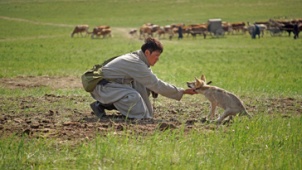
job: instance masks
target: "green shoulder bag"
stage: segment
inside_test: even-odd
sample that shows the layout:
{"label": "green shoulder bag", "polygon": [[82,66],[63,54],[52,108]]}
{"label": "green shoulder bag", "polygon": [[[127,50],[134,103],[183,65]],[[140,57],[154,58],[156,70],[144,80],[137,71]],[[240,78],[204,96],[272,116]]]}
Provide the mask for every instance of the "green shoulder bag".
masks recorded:
{"label": "green shoulder bag", "polygon": [[113,57],[105,61],[101,64],[97,64],[93,66],[94,67],[90,69],[85,72],[81,77],[83,88],[84,88],[86,92],[92,92],[95,88],[99,81],[101,81],[103,78],[102,71],[102,67],[114,59],[118,57],[118,56],[114,57]]}

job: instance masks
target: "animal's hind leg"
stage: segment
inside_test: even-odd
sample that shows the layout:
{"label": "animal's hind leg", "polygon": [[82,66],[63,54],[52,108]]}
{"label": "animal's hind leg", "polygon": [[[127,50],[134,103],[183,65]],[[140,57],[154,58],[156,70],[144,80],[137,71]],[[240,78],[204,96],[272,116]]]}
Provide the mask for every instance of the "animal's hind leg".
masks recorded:
{"label": "animal's hind leg", "polygon": [[216,122],[219,124],[227,117],[231,115],[232,115],[232,111],[228,109],[226,110],[225,110],[223,114],[221,114],[223,115],[219,117]]}

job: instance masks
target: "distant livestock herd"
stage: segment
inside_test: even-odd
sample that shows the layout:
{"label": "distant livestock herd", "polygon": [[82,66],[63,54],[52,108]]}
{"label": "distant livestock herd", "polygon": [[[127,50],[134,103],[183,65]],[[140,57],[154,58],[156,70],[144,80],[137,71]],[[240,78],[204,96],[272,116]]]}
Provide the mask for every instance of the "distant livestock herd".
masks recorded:
{"label": "distant livestock herd", "polygon": [[[254,38],[259,37],[257,38],[263,37],[265,32],[268,32],[271,36],[275,36],[282,35],[285,31],[290,37],[292,32],[295,39],[299,37],[299,33],[302,29],[302,19],[282,20],[277,20],[269,19],[268,21],[254,22],[253,24],[242,22],[221,22],[221,27],[223,31],[223,35],[228,34],[228,35],[239,34],[244,34],[247,32]],[[195,39],[197,35],[201,35],[204,39],[208,35],[212,35],[211,31],[209,31],[209,23],[195,24],[186,25],[182,23],[178,24],[174,24],[163,26],[158,25],[150,23],[146,23],[141,26],[137,29],[129,30],[129,34],[134,37],[139,37],[139,39],[144,39],[147,37],[158,37],[158,39],[166,38],[167,36],[170,40],[176,35],[183,34],[187,36],[187,37],[191,36]],[[104,38],[107,37],[112,37],[111,30],[110,26],[104,25],[94,27],[90,33],[88,25],[76,25],[70,37],[74,37],[75,34],[79,34],[83,37],[82,32],[86,36],[91,34],[91,38],[95,38],[100,37]]]}
{"label": "distant livestock herd", "polygon": [[105,25],[99,26],[93,28],[92,32],[89,32],[89,25],[76,25],[74,29],[72,33],[71,32],[71,37],[74,37],[75,34],[81,34],[81,36],[83,36],[82,33],[85,33],[85,36],[91,34],[91,38],[100,37],[105,38],[107,36],[111,37],[111,30],[110,26]]}

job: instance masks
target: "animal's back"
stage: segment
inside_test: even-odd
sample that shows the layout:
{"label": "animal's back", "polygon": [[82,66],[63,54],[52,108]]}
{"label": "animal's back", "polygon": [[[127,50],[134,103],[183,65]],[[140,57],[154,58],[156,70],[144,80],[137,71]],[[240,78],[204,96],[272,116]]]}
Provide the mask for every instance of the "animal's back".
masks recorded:
{"label": "animal's back", "polygon": [[208,91],[204,93],[207,98],[211,101],[216,102],[218,106],[224,109],[234,109],[239,111],[237,112],[246,112],[245,108],[242,101],[235,95],[223,89],[213,86],[207,90]]}

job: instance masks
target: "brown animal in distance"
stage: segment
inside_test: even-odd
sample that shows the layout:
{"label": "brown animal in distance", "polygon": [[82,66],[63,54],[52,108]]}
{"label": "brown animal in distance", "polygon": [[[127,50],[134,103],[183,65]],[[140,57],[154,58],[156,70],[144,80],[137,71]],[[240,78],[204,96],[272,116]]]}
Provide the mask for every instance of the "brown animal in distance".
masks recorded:
{"label": "brown animal in distance", "polygon": [[91,38],[94,38],[95,36],[100,37],[98,36],[102,36],[102,38],[106,37],[107,35],[111,37],[111,31],[110,26],[104,25],[100,26],[98,26],[94,28],[93,29],[92,33],[91,34]]}
{"label": "brown animal in distance", "polygon": [[71,32],[71,37],[74,37],[74,34],[81,34],[82,38],[83,37],[82,33],[86,33],[85,36],[88,34],[89,34],[88,29],[89,29],[89,25],[79,25],[75,26],[75,27],[72,33]]}

